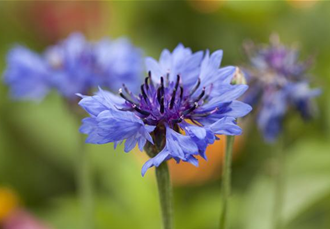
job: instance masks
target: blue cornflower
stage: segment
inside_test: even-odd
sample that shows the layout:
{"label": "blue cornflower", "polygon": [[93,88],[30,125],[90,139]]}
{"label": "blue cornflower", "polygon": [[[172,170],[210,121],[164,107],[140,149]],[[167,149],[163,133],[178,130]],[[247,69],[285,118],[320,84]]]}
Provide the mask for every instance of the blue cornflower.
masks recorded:
{"label": "blue cornflower", "polygon": [[220,134],[231,135],[239,135],[242,131],[235,120],[251,112],[251,107],[245,103],[235,100],[247,90],[248,86],[244,85],[230,85],[236,71],[236,67],[229,67],[219,68],[222,57],[222,50],[217,51],[210,55],[208,51],[194,53],[189,49],[180,44],[176,47],[172,53],[167,50],[162,52],[159,62],[151,58],[146,59],[148,74],[140,88],[140,94],[136,95],[124,84],[118,96],[100,89],[99,93],[93,96],[83,96],[79,104],[92,116],[84,119],[80,131],[88,136],[86,142],[96,144],[114,142],[115,146],[125,140],[125,152],[130,152],[137,144],[141,152],[144,147],[148,153],[152,147],[158,153],[145,163],[142,169],[142,175],[152,166],[158,166],[163,162],[173,158],[178,162],[183,161],[198,166],[198,155],[206,159],[205,151],[206,147],[217,139],[216,135]]}
{"label": "blue cornflower", "polygon": [[75,98],[75,93],[88,93],[95,85],[97,74],[95,74],[96,67],[92,44],[85,40],[84,36],[78,33],[74,33],[64,40],[55,45],[48,48],[45,52],[44,56],[47,62],[51,76],[52,85],[60,94],[69,99]]}
{"label": "blue cornflower", "polygon": [[41,100],[49,91],[51,87],[50,81],[49,72],[45,60],[35,53],[22,46],[17,46],[10,51],[7,56],[7,60],[8,66],[4,73],[4,81],[6,84],[11,86],[10,91],[11,96],[16,99],[24,99]]}
{"label": "blue cornflower", "polygon": [[258,106],[258,115],[257,122],[259,128],[262,132],[266,141],[271,142],[275,141],[282,129],[282,123],[287,113],[290,108],[296,109],[304,119],[310,118],[313,114],[313,103],[312,98],[320,94],[320,89],[310,89],[307,71],[311,65],[310,60],[304,61],[300,61],[299,57],[299,53],[296,48],[288,47],[281,44],[277,35],[272,35],[269,46],[257,46],[252,43],[247,43],[244,47],[249,58],[251,66],[244,69],[250,87],[245,96],[244,101],[253,106]]}
{"label": "blue cornflower", "polygon": [[89,94],[96,86],[101,86],[115,91],[119,89],[122,83],[126,83],[130,85],[140,83],[140,78],[143,68],[141,50],[133,46],[127,39],[123,38],[116,40],[104,39],[97,42],[88,42],[81,33],[73,33],[66,39],[53,46],[49,47],[41,56],[23,47],[17,47],[10,51],[7,58],[7,69],[5,73],[5,81],[11,88],[12,94],[14,98],[25,99],[33,99],[40,100],[52,89],[54,89],[67,99],[72,100],[76,99],[76,93]]}
{"label": "blue cornflower", "polygon": [[117,91],[122,85],[124,83],[129,87],[133,89],[136,85],[141,83],[141,77],[143,70],[143,64],[142,51],[132,45],[128,39],[124,38],[120,38],[116,40],[104,39],[95,44],[94,51],[95,60],[99,76],[97,84],[102,86],[108,88],[113,91]]}

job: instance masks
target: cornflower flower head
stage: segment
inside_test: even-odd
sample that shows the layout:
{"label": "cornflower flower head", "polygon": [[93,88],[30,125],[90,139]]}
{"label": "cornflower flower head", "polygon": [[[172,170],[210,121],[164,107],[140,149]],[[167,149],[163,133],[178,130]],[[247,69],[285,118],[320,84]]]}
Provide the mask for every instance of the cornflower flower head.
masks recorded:
{"label": "cornflower flower head", "polygon": [[4,75],[5,83],[10,86],[12,98],[23,99],[41,100],[50,90],[54,89],[69,101],[77,99],[75,93],[89,94],[96,86],[101,86],[116,91],[123,82],[130,84],[140,83],[140,77],[143,69],[142,56],[141,50],[133,46],[127,39],[123,38],[115,40],[106,39],[96,42],[88,42],[81,33],[73,33],[67,38],[61,41],[57,44],[47,48],[43,54],[37,54],[24,47],[20,46],[13,48],[9,53],[7,57],[7,68]]}
{"label": "cornflower flower head", "polygon": [[297,48],[292,47],[288,47],[280,43],[278,35],[272,35],[270,39],[270,44],[257,46],[251,42],[246,43],[244,47],[250,63],[249,67],[243,68],[245,73],[250,87],[244,97],[245,102],[257,108],[257,124],[267,142],[274,142],[281,131],[284,118],[290,109],[297,110],[304,119],[309,119],[313,114],[314,109],[313,98],[321,93],[320,89],[311,89],[309,85],[308,76],[308,71],[311,65],[311,60],[301,61],[299,58],[299,52]]}
{"label": "cornflower flower head", "polygon": [[86,142],[96,144],[114,142],[115,146],[125,140],[125,152],[130,152],[137,144],[141,152],[144,148],[148,154],[152,158],[145,163],[142,169],[142,176],[152,165],[157,167],[163,162],[173,158],[178,162],[183,161],[198,166],[198,155],[206,159],[205,151],[207,146],[215,141],[218,134],[231,135],[239,135],[242,131],[235,121],[238,117],[244,116],[251,111],[251,107],[245,103],[235,100],[247,90],[248,85],[230,85],[236,71],[236,67],[229,67],[219,68],[222,57],[222,50],[217,51],[210,55],[209,51],[193,53],[190,49],[179,44],[172,53],[166,49],[162,52],[159,62],[151,58],[146,59],[146,67],[149,71],[144,83],[140,87],[140,94],[133,94],[125,84],[119,91],[119,96],[102,90],[94,96],[83,96],[79,104],[92,116],[84,119],[80,131],[88,136]]}

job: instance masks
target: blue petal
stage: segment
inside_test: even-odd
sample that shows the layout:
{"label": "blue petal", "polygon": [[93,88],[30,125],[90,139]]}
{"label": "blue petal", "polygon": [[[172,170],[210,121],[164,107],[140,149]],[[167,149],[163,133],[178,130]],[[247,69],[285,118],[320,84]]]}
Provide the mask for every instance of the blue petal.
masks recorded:
{"label": "blue petal", "polygon": [[152,77],[153,81],[158,83],[159,80],[161,76],[164,76],[164,74],[160,66],[156,60],[150,57],[145,58],[146,70],[151,72],[152,73]]}
{"label": "blue petal", "polygon": [[189,156],[185,161],[192,164],[197,167],[199,166],[199,163],[197,159],[193,156]]}
{"label": "blue petal", "polygon": [[138,141],[135,137],[129,137],[131,138],[127,138],[127,140],[125,142],[125,146],[124,150],[126,153],[131,151],[136,145]]}
{"label": "blue petal", "polygon": [[165,49],[162,53],[160,58],[159,63],[151,58],[146,58],[146,63],[147,71],[151,71],[153,80],[158,83],[161,76],[165,76],[169,74],[169,81],[175,81],[178,74],[182,77],[182,84],[187,87],[189,87],[196,83],[199,73],[200,64],[203,55],[202,52],[192,53],[191,49],[185,47],[180,43],[173,51],[172,53]]}
{"label": "blue petal", "polygon": [[227,108],[228,108],[226,112],[222,112],[221,115],[226,116],[237,118],[243,117],[247,115],[247,114],[251,112],[252,108],[251,106],[247,104],[240,101],[233,101],[233,102],[229,104]]}
{"label": "blue petal", "polygon": [[124,101],[121,97],[114,95],[110,92],[104,91],[100,88],[99,87],[99,91],[96,95],[92,96],[83,96],[79,94],[76,94],[81,97],[82,97],[82,99],[78,104],[84,109],[91,115],[93,116],[97,116],[99,114],[103,111],[109,109],[114,109],[117,107],[122,107],[124,103]]}
{"label": "blue petal", "polygon": [[201,71],[200,76],[202,83],[206,86],[219,80],[217,73],[219,70],[219,66],[220,66],[223,53],[223,51],[221,50],[219,50],[211,54],[211,56],[209,56],[209,51],[207,50],[205,54],[204,58],[201,64]]}
{"label": "blue petal", "polygon": [[169,51],[170,50],[164,49],[161,54],[160,58],[159,63],[165,71],[168,70],[172,69],[171,68],[172,63],[171,54]]}
{"label": "blue petal", "polygon": [[117,143],[122,141],[126,139],[125,146],[125,151],[127,152],[133,149],[138,142],[140,150],[142,150],[147,140],[152,141],[149,131],[153,131],[155,127],[145,126],[141,119],[131,112],[124,112],[109,108],[103,111],[95,117],[89,118],[84,119],[82,127],[80,129],[81,132],[89,135],[86,141],[87,143],[102,144],[112,142]]}
{"label": "blue petal", "polygon": [[142,176],[144,176],[148,169],[154,166],[158,167],[159,165],[167,159],[168,159],[169,155],[169,153],[165,147],[164,149],[153,158],[149,159],[143,166],[141,172]]}
{"label": "blue petal", "polygon": [[184,159],[186,154],[198,154],[198,148],[194,141],[188,136],[183,135],[174,131],[171,128],[167,127],[166,130],[166,146],[170,152],[170,154],[174,157],[178,157]]}
{"label": "blue petal", "polygon": [[166,127],[166,142],[165,146],[160,153],[159,153],[153,158],[152,158],[145,163],[142,169],[142,177],[150,167],[154,166],[158,167],[161,163],[172,158],[176,159],[178,161],[183,160],[191,163],[195,165],[198,164],[193,156],[194,155],[198,155],[198,147],[192,138],[181,134],[176,132],[169,127]]}
{"label": "blue petal", "polygon": [[286,112],[287,108],[287,94],[283,91],[279,91],[277,92],[272,94],[267,97],[267,100],[265,100],[261,110],[258,115],[258,120],[257,120],[259,128],[260,128],[267,142],[271,142],[275,141],[282,128],[282,121]]}
{"label": "blue petal", "polygon": [[223,85],[222,90],[217,97],[215,97],[211,98],[209,102],[205,104],[196,110],[195,113],[203,113],[212,111],[216,109],[218,109],[217,115],[218,114],[223,113],[226,111],[228,112],[231,108],[227,106],[232,103],[234,104],[232,106],[234,113],[236,109],[241,107],[241,109],[238,113],[242,112],[242,116],[243,116],[247,113],[244,112],[250,112],[248,111],[252,109],[247,105],[243,103],[232,102],[234,101],[246,91],[247,87],[246,85]]}
{"label": "blue petal", "polygon": [[236,72],[236,67],[231,66],[227,66],[227,67],[222,68],[218,70],[217,75],[218,80],[219,78],[219,82],[222,82],[222,84],[230,84],[234,76],[235,70]]}
{"label": "blue petal", "polygon": [[[215,101],[229,102],[234,100],[238,98],[243,94],[245,93],[248,88],[248,86],[246,85],[220,85],[212,94],[212,96],[214,96],[213,100]],[[212,100],[210,101],[211,103],[212,101]]]}
{"label": "blue petal", "polygon": [[185,122],[181,122],[183,123],[180,123],[180,127],[184,129],[186,133],[187,134],[188,134],[197,145],[198,147],[198,151],[201,157],[202,156],[205,160],[206,158],[206,157],[205,153],[206,149],[209,144],[213,144],[215,140],[215,138],[214,134],[209,128],[205,127],[196,126],[189,124]]}
{"label": "blue petal", "polygon": [[49,74],[48,70],[47,65],[43,59],[37,54],[32,52],[25,47],[17,46],[10,51],[7,56],[7,68],[4,74],[4,80],[6,84],[10,86],[10,92],[12,97],[16,99],[27,99],[39,101],[48,93],[51,87],[51,83],[49,81]]}
{"label": "blue petal", "polygon": [[104,39],[94,45],[94,51],[96,66],[97,71],[98,71],[96,84],[104,86],[114,91],[118,91],[124,83],[134,94],[138,91],[138,87],[135,85],[140,85],[142,80],[143,64],[143,58],[142,51],[132,45],[128,39],[124,38],[120,38],[116,40]]}
{"label": "blue petal", "polygon": [[214,132],[212,133],[223,135],[239,135],[242,133],[242,129],[236,124],[235,119],[235,118],[230,117],[226,117],[221,119],[209,126],[209,128]]}

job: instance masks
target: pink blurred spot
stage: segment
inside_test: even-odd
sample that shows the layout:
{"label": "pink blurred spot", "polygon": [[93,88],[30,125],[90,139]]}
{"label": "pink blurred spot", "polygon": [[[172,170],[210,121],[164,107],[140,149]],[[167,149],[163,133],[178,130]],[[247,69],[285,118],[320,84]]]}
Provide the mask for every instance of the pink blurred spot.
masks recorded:
{"label": "pink blurred spot", "polygon": [[33,216],[27,212],[23,210],[16,210],[15,212],[8,217],[3,221],[3,229],[52,229],[39,221]]}

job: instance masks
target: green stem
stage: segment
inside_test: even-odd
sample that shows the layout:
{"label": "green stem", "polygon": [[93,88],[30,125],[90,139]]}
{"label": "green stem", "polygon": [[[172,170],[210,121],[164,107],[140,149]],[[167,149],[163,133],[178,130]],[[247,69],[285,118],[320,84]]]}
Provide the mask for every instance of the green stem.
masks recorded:
{"label": "green stem", "polygon": [[233,150],[234,136],[226,136],[226,143],[225,158],[223,168],[222,189],[223,200],[222,207],[222,211],[220,221],[220,229],[227,229],[229,224],[228,222],[229,212],[229,200],[231,189],[231,166]]}
{"label": "green stem", "polygon": [[273,220],[273,228],[276,229],[281,229],[282,227],[282,218],[281,218],[284,200],[284,195],[285,169],[285,157],[283,147],[280,143],[280,145],[276,151],[275,160],[276,162],[275,167],[274,182],[275,186],[274,199]]}
{"label": "green stem", "polygon": [[163,229],[171,229],[173,228],[172,215],[173,215],[172,208],[172,190],[169,171],[168,168],[167,162],[163,162],[157,167],[156,168],[156,174],[158,189],[161,208],[162,214],[163,225]]}
{"label": "green stem", "polygon": [[82,144],[78,153],[79,153],[79,158],[77,167],[78,171],[77,170],[78,176],[78,190],[80,198],[83,216],[82,214],[83,226],[82,228],[87,229],[93,229],[94,227],[94,219],[93,212],[94,214],[93,203],[93,199],[92,182],[90,170],[90,162],[88,153],[86,151],[85,143],[83,142],[79,144]]}

